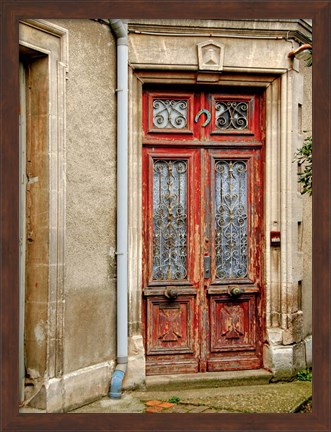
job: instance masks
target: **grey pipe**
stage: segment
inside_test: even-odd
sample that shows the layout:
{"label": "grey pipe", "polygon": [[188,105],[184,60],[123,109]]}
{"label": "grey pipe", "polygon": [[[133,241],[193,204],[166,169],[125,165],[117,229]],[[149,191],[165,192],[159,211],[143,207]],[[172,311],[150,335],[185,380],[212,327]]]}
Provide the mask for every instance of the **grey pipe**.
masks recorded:
{"label": "grey pipe", "polygon": [[128,222],[128,28],[127,23],[122,20],[117,19],[109,20],[111,27],[116,36],[117,42],[117,150],[117,256],[117,365],[112,377],[109,393],[110,398],[116,399],[121,398],[121,389],[128,362],[128,300],[127,283],[128,265],[127,261],[128,257],[128,236],[127,232]]}
{"label": "grey pipe", "polygon": [[216,37],[227,38],[246,39],[255,40],[253,39],[272,40],[279,40],[288,39],[284,36],[268,36],[240,35],[236,35],[228,33],[229,34],[209,33],[192,33],[160,32],[146,31],[134,30],[130,30],[130,33],[145,35],[155,36],[186,37],[200,37],[211,38]]}

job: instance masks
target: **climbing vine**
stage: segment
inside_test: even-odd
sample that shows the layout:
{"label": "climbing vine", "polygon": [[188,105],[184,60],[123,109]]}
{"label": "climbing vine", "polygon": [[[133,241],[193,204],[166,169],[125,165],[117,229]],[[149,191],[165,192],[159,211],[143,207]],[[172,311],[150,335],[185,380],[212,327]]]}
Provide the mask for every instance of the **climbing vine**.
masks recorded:
{"label": "climbing vine", "polygon": [[310,135],[305,138],[303,146],[295,152],[295,159],[298,163],[301,168],[300,172],[298,174],[298,181],[302,186],[301,194],[305,194],[312,195],[312,136]]}

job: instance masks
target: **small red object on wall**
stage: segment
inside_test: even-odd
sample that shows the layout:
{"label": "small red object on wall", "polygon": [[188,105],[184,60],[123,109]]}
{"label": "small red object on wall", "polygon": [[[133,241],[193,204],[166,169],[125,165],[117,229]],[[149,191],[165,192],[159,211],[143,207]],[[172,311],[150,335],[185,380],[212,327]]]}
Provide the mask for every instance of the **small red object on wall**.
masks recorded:
{"label": "small red object on wall", "polygon": [[270,234],[270,242],[272,247],[280,247],[281,241],[281,236],[280,231],[271,231]]}

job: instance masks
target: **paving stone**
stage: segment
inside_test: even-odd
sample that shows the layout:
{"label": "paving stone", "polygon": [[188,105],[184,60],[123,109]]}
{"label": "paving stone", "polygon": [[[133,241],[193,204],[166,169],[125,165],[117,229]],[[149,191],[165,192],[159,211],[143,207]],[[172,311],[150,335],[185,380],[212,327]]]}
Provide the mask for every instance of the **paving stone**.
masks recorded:
{"label": "paving stone", "polygon": [[163,402],[158,405],[164,408],[170,408],[174,406],[176,404],[167,402]]}
{"label": "paving stone", "polygon": [[188,412],[193,413],[200,413],[206,411],[208,408],[208,406],[196,406]]}
{"label": "paving stone", "polygon": [[[71,411],[73,413],[140,413],[150,412],[171,413],[191,413],[195,412],[208,413],[284,413],[295,412],[306,401],[312,398],[312,382],[306,382],[292,381],[294,382],[224,387],[216,387],[197,389],[190,389],[178,390],[176,393],[181,403],[173,405],[167,401],[174,396],[173,390],[153,392],[147,391],[124,391],[121,399],[112,400],[107,397],[85,406]],[[33,412],[26,408],[20,412]]]}
{"label": "paving stone", "polygon": [[158,406],[164,402],[157,400],[151,400],[144,403],[148,406]]}
{"label": "paving stone", "polygon": [[145,413],[157,413],[163,411],[163,408],[159,406],[152,406],[147,408],[146,409]]}
{"label": "paving stone", "polygon": [[170,408],[164,410],[164,413],[175,413],[179,411],[177,411],[178,407],[176,406],[174,406]]}
{"label": "paving stone", "polygon": [[[292,412],[312,395],[312,382],[307,382],[294,381],[292,382],[284,382],[260,385],[253,385],[210,388],[178,390],[176,394],[180,399],[180,405],[186,404],[186,409],[189,410],[188,406],[205,406],[215,409],[220,412],[265,413],[281,413]],[[173,390],[168,391],[147,392],[137,392],[131,393],[141,400],[151,400],[157,398],[161,400],[166,401],[174,395]]]}
{"label": "paving stone", "polygon": [[193,410],[197,407],[196,405],[184,404],[180,405],[188,411],[186,412],[191,412]]}
{"label": "paving stone", "polygon": [[[178,406],[178,405],[174,407],[172,412],[175,413],[186,413],[190,412],[184,407],[182,406]],[[169,411],[171,410],[167,411],[165,412],[171,412]]]}

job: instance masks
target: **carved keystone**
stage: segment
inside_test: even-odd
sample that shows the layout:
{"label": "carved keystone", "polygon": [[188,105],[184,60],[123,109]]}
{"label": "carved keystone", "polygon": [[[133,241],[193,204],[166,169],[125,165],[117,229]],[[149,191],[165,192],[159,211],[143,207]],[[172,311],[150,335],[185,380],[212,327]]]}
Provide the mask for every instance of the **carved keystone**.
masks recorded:
{"label": "carved keystone", "polygon": [[198,53],[199,69],[202,70],[220,71],[223,70],[224,52],[224,45],[220,43],[211,40],[197,44],[198,49]]}

